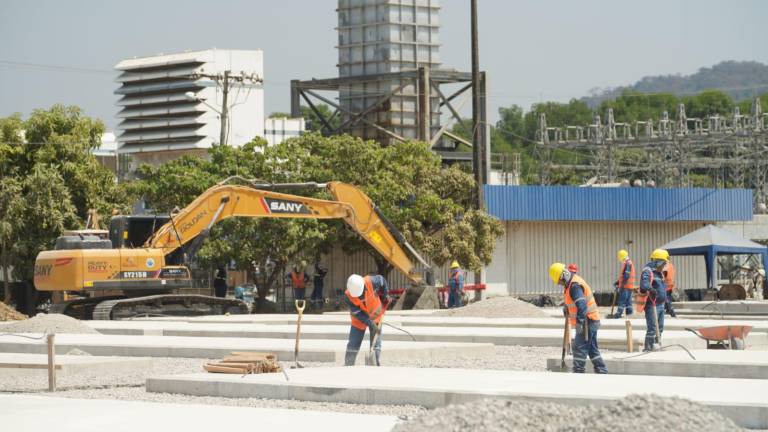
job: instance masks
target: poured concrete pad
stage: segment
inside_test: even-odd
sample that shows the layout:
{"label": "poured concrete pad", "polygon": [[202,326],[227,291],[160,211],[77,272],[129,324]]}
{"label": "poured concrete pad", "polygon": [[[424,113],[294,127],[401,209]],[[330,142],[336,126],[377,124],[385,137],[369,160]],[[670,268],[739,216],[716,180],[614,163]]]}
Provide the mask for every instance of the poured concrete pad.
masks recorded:
{"label": "poured concrete pad", "polygon": [[[58,376],[81,373],[85,371],[92,372],[118,373],[145,370],[152,367],[152,358],[88,356],[80,355],[55,355],[55,362]],[[48,362],[48,354],[34,354],[0,353],[0,376],[9,374],[16,375],[37,372],[41,370],[47,372]]]}
{"label": "poured concrete pad", "polygon": [[[284,339],[260,339],[200,337],[147,336],[102,335],[80,334],[61,334],[56,337],[56,353],[65,353],[76,348],[93,355],[102,356],[182,357],[193,358],[220,358],[234,351],[247,351],[274,352],[280,361],[294,361],[294,340]],[[384,336],[381,359],[383,363],[388,359],[434,359],[449,358],[461,355],[489,356],[494,354],[495,348],[490,344],[407,342],[387,341]],[[346,346],[346,340],[307,340],[301,339],[299,361],[311,361],[343,363]],[[7,336],[0,336],[0,352],[27,353],[45,353],[47,348],[38,341]],[[364,355],[358,355],[358,362],[364,362]]]}
{"label": "poured concrete pad", "polygon": [[[720,378],[768,379],[768,351],[706,350],[691,350],[694,360],[683,350],[666,350],[639,355],[621,354],[603,354],[604,359],[611,374],[668,376]],[[553,371],[561,371],[561,357],[552,357],[547,359],[547,369]],[[567,371],[571,371],[572,357],[566,357]],[[587,371],[592,373],[592,368],[588,364]]]}
{"label": "poured concrete pad", "polygon": [[397,422],[397,418],[392,416],[353,414],[304,410],[274,409],[191,404],[172,404],[164,403],[83,399],[14,395],[0,395],[0,422],[4,431],[23,432],[34,432],[47,430],[61,432],[106,432],[169,431],[181,430],[187,432],[238,431],[256,430],[277,432],[282,431],[309,430],[316,432],[353,432],[361,430],[360,424],[366,432],[386,432],[391,430]]}
{"label": "poured concrete pad", "polygon": [[[493,327],[528,328],[563,328],[563,316],[547,318],[494,318],[470,317],[390,316],[389,313],[385,318],[385,322],[404,327]],[[244,315],[187,317],[164,317],[142,318],[131,321],[119,321],[120,323],[151,322],[185,322],[195,324],[253,324],[276,325],[296,325],[296,314],[258,314]],[[697,328],[724,325],[753,325],[753,332],[761,332],[768,333],[768,322],[752,319],[719,320],[709,317],[702,319],[676,319],[665,315],[665,330],[683,330],[688,327]],[[349,317],[342,315],[307,315],[302,318],[302,325],[349,325]],[[601,329],[625,329],[625,319],[605,319],[601,319]],[[646,328],[645,319],[635,314],[630,320],[634,330]],[[87,323],[100,330],[109,332],[109,324],[117,321],[88,321]],[[132,327],[122,324],[126,329]],[[147,326],[145,332],[153,327]],[[138,329],[135,334],[141,334]],[[122,325],[112,324],[117,327]]]}
{"label": "poured concrete pad", "polygon": [[[395,341],[411,341],[412,336],[416,341],[429,342],[473,343],[491,343],[495,345],[561,346],[563,334],[560,328],[505,328],[483,327],[430,327],[422,326],[405,328],[411,335],[386,326],[384,326],[384,340]],[[88,324],[104,334],[136,334],[193,337],[295,339],[295,325],[235,324],[219,324],[167,322],[111,321],[95,321]],[[347,340],[349,332],[349,325],[323,325],[302,323],[302,340],[322,339],[327,340]],[[626,349],[626,330],[601,330],[598,335],[601,346],[616,349]],[[688,348],[699,348],[705,343],[690,332],[669,331],[664,333],[665,341],[670,344],[680,344]],[[642,346],[644,331],[633,332],[634,347]],[[768,344],[768,333],[762,336]]]}
{"label": "poured concrete pad", "polygon": [[654,393],[665,396],[678,396],[702,403],[731,418],[741,426],[756,428],[768,428],[768,381],[735,379],[576,374],[558,374],[545,372],[495,371],[485,370],[366,367],[340,368],[310,368],[288,371],[290,382],[281,374],[250,375],[245,377],[201,374],[156,377],[147,379],[147,391],[230,397],[252,397],[374,404],[412,404],[434,407],[486,398],[540,400],[583,405],[618,399],[634,393]]}

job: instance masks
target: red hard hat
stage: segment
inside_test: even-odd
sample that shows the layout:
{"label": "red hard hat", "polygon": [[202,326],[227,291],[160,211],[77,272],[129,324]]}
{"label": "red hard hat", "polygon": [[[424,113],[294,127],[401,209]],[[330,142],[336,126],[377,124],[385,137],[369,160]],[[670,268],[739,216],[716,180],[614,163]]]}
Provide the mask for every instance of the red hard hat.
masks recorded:
{"label": "red hard hat", "polygon": [[578,268],[576,264],[568,264],[567,269],[569,272],[574,273],[578,273]]}

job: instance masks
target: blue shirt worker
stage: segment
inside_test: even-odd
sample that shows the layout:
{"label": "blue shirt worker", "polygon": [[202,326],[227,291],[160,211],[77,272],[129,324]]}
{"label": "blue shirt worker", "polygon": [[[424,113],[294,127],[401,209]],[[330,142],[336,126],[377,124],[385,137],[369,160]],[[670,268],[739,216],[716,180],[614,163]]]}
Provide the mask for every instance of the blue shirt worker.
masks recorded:
{"label": "blue shirt worker", "polygon": [[592,290],[583,278],[568,271],[564,263],[553,263],[549,269],[549,276],[555,284],[564,287],[565,310],[572,328],[576,329],[576,335],[573,342],[573,373],[584,373],[587,355],[591,360],[595,373],[602,374],[607,374],[608,370],[599,350],[597,332],[600,326],[600,318],[598,308]]}
{"label": "blue shirt worker", "polygon": [[632,297],[635,287],[635,268],[633,263],[629,257],[627,251],[622,249],[617,254],[618,260],[621,264],[619,275],[616,285],[618,292],[617,312],[609,318],[620,318],[626,309],[626,316],[633,315]]}
{"label": "blue shirt worker", "polygon": [[650,262],[644,267],[641,275],[639,293],[637,297],[636,306],[638,312],[644,312],[646,320],[647,329],[644,346],[644,351],[651,351],[655,348],[656,344],[660,344],[664,326],[664,319],[666,295],[666,285],[662,271],[669,259],[669,255],[667,251],[663,249],[655,249],[650,256]]}
{"label": "blue shirt worker", "polygon": [[366,329],[370,331],[370,338],[375,355],[376,366],[380,366],[381,340],[381,324],[388,302],[388,285],[384,277],[380,275],[361,276],[353,273],[348,279],[344,299],[349,308],[351,320],[351,325],[345,357],[345,366],[353,366],[365,335]]}
{"label": "blue shirt worker", "polygon": [[462,306],[462,300],[465,281],[464,271],[460,267],[458,262],[454,260],[451,264],[450,268],[450,272],[448,280],[449,293],[448,302],[448,308],[453,308]]}

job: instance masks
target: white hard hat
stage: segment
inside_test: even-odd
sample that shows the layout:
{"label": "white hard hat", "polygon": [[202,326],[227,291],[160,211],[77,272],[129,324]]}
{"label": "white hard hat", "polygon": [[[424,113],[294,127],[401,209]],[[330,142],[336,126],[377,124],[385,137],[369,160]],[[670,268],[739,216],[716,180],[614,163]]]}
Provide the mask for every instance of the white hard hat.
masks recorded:
{"label": "white hard hat", "polygon": [[347,281],[347,289],[352,297],[358,297],[363,294],[364,286],[365,282],[363,277],[356,274],[352,274]]}

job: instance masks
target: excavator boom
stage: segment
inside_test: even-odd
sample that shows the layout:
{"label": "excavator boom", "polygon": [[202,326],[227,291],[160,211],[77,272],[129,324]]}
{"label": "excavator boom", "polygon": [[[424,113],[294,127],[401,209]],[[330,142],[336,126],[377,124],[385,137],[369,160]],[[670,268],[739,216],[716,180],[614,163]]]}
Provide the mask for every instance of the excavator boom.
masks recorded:
{"label": "excavator boom", "polygon": [[239,185],[225,184],[225,181],[207,190],[157,230],[144,246],[148,248],[159,248],[167,255],[195,240],[199,243],[202,238],[206,237],[214,224],[224,219],[232,217],[251,217],[305,219],[342,219],[398,270],[414,282],[421,281],[421,275],[414,272],[414,265],[401,246],[406,246],[419,261],[428,266],[390,222],[386,221],[369,198],[359,189],[354,186],[339,182],[332,182],[325,184],[308,183],[294,186],[312,186],[329,190],[335,200],[326,200],[287,194],[265,189],[282,185]]}

